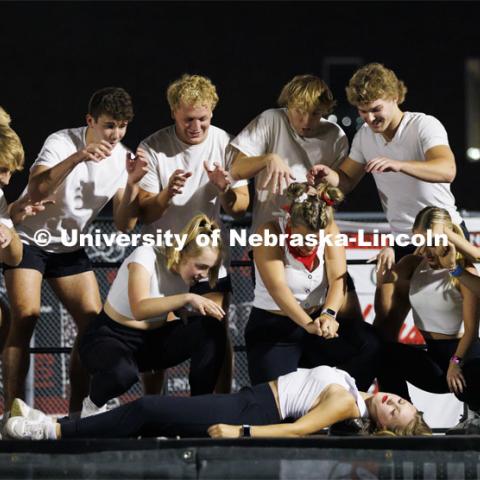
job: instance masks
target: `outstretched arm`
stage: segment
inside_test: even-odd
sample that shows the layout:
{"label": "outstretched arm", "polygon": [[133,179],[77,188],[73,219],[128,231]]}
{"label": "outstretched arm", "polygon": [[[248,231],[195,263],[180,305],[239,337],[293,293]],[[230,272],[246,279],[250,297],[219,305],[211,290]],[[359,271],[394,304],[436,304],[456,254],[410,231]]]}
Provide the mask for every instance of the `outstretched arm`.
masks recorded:
{"label": "outstretched arm", "polygon": [[156,297],[152,298],[150,294],[150,287],[151,275],[144,266],[134,261],[128,265],[128,294],[131,311],[136,321],[140,321],[158,317],[172,311],[176,311],[189,304],[196,311],[203,315],[210,315],[220,320],[226,313],[213,301],[205,297],[190,293],[184,293],[162,297]]}
{"label": "outstretched arm", "polygon": [[264,182],[259,186],[263,189],[267,188],[273,192],[282,194],[284,190],[295,178],[286,162],[278,155],[274,153],[270,153],[254,157],[247,157],[243,152],[238,151],[233,161],[230,171],[233,179],[237,180],[244,179],[248,179],[252,178],[266,168],[266,176]]}
{"label": "outstretched arm", "polygon": [[[331,385],[322,392],[320,401],[317,405],[305,415],[292,423],[287,423],[259,426],[252,426],[250,431],[252,437],[299,437],[313,434],[337,422],[351,418],[358,417],[360,413],[353,396],[346,389],[339,385]],[[217,424],[211,426],[208,430],[209,435],[214,438],[237,437],[241,437],[242,425],[235,425]]]}
{"label": "outstretched arm", "polygon": [[325,165],[319,164],[312,167],[307,175],[307,180],[311,185],[316,185],[322,181],[330,184],[341,189],[346,194],[353,190],[363,177],[365,173],[364,165],[355,161],[348,157],[343,162],[337,171],[336,171]]}
{"label": "outstretched arm", "polygon": [[404,257],[394,266],[392,270],[377,270],[377,287],[375,293],[374,307],[375,311],[375,317],[373,325],[377,327],[382,335],[386,340],[394,342],[398,340],[400,329],[411,307],[408,294],[410,281],[412,275],[421,258],[414,255],[409,255]]}
{"label": "outstretched arm", "polygon": [[51,167],[43,165],[39,165],[32,169],[29,179],[28,186],[28,196],[32,202],[39,202],[45,199],[56,191],[65,179],[78,164],[84,161],[90,161],[99,162],[109,157],[112,151],[112,145],[103,139],[100,143],[90,143],[84,148],[71,155],[62,161]]}
{"label": "outstretched arm", "polygon": [[404,160],[400,161],[384,157],[377,157],[368,161],[365,167],[366,172],[374,173],[400,172],[422,181],[434,183],[450,183],[454,180],[456,173],[456,168],[455,159],[453,153],[449,147],[445,145],[439,145],[429,149],[425,153],[425,160]]}

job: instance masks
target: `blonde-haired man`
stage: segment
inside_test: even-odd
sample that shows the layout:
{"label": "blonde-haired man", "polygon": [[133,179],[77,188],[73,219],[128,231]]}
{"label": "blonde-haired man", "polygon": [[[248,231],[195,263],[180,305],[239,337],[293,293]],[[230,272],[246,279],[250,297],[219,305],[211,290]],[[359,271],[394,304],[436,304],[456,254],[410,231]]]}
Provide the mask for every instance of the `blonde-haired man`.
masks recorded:
{"label": "blonde-haired man", "polygon": [[255,177],[255,196],[253,210],[252,231],[256,231],[258,226],[270,220],[273,213],[286,203],[285,189],[292,180],[305,181],[307,173],[312,166],[318,163],[324,164],[334,168],[340,165],[348,153],[348,140],[341,128],[323,117],[331,112],[335,104],[332,93],[326,83],[315,75],[297,75],[283,87],[278,100],[280,108],[266,110],[247,125],[230,144],[237,150],[231,169],[232,177],[238,179],[249,179]]}
{"label": "blonde-haired man", "polygon": [[[454,223],[460,224],[462,220],[455,205],[455,200],[450,190],[450,183],[455,179],[456,169],[454,156],[449,146],[447,134],[442,124],[434,117],[421,113],[402,111],[399,106],[405,99],[407,88],[393,71],[378,63],[371,63],[357,70],[350,80],[346,89],[348,101],[357,108],[360,116],[365,122],[355,135],[349,156],[336,171],[324,165],[313,166],[308,179],[313,182],[323,179],[339,187],[346,193],[352,190],[366,173],[373,173],[383,207],[393,233],[403,233],[410,234],[415,216],[424,206],[433,205],[447,209]],[[392,249],[388,249],[380,256],[377,268],[391,267],[394,261]],[[413,246],[402,247],[395,245],[395,251],[397,262],[405,253],[411,253]]]}
{"label": "blonde-haired man", "polygon": [[[220,223],[220,206],[228,213],[235,216],[243,214],[247,209],[249,201],[247,181],[233,183],[228,173],[226,150],[231,138],[227,132],[211,124],[214,109],[218,101],[216,89],[211,80],[203,76],[185,74],[170,84],[167,90],[167,98],[174,124],[157,131],[141,142],[141,148],[145,150],[148,158],[148,171],[139,184],[139,194],[140,218],[145,224],[143,229],[144,233],[155,233],[159,230],[179,233],[196,213],[201,212]],[[207,281],[202,281],[192,288],[192,292],[207,296],[228,310],[228,301],[231,284],[227,271],[229,259],[226,259],[220,271],[219,282],[213,290],[209,288]],[[230,391],[230,372],[222,384],[220,391]],[[211,379],[205,379],[205,393],[213,390]],[[198,317],[188,321],[204,321]],[[224,346],[218,346],[218,352],[222,352]]]}

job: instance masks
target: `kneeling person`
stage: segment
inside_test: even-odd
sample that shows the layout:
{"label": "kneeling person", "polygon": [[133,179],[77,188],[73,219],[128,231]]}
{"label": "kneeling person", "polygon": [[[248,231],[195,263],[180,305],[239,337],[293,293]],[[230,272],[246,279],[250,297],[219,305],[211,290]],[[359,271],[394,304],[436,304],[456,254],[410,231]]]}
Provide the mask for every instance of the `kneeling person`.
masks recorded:
{"label": "kneeling person", "polygon": [[[127,391],[138,379],[138,372],[158,370],[177,365],[187,359],[191,360],[189,380],[192,395],[204,394],[213,392],[225,351],[225,331],[220,321],[226,313],[213,301],[189,291],[190,286],[208,277],[212,286],[216,283],[222,259],[223,246],[220,240],[215,239],[213,232],[219,226],[203,214],[193,218],[180,234],[186,240],[182,250],[178,245],[164,248],[140,246],[123,262],[109,292],[103,311],[91,324],[84,336],[80,349],[81,360],[91,375],[90,395],[84,399],[81,417],[103,412],[107,401]],[[208,236],[212,239],[208,246],[200,247],[197,242],[198,235]],[[167,320],[168,312],[176,311],[183,320]]]}

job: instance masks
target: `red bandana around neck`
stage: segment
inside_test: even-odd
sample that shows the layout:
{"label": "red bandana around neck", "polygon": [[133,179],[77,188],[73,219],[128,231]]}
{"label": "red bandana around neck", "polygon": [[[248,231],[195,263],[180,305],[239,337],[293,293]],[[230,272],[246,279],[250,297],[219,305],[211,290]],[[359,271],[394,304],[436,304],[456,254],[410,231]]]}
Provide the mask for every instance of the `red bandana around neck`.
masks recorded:
{"label": "red bandana around neck", "polygon": [[285,231],[288,236],[287,239],[287,244],[288,250],[293,257],[304,265],[310,273],[314,268],[315,262],[317,255],[318,249],[318,245],[313,249],[312,253],[306,255],[299,251],[298,247],[290,245],[291,228],[288,224],[285,228]]}

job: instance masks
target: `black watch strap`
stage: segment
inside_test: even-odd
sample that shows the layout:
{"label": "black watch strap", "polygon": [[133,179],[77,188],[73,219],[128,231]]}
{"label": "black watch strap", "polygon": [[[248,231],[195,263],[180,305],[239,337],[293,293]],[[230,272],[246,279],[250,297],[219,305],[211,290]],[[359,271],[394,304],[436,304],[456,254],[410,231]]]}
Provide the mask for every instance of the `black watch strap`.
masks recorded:
{"label": "black watch strap", "polygon": [[251,426],[247,424],[243,424],[245,425],[242,425],[242,437],[251,437]]}

